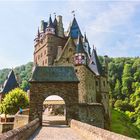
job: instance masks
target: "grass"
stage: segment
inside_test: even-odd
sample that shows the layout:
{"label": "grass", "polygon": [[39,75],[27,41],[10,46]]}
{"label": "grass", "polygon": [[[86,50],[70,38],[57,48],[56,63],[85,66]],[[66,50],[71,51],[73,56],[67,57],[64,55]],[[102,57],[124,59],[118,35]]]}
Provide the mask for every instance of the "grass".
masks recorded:
{"label": "grass", "polygon": [[131,123],[129,117],[124,114],[123,113],[116,110],[112,110],[111,113],[112,117],[111,115],[111,131],[124,135],[126,135],[126,136],[138,139],[140,139],[140,129],[139,129]]}

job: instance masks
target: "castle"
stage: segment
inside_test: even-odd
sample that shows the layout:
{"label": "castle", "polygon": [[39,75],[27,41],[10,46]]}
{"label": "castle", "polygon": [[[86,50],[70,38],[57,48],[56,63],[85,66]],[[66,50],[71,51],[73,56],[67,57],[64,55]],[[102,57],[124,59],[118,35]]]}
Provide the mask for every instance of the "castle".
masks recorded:
{"label": "castle", "polygon": [[[41,116],[41,108],[36,108],[33,102],[33,97],[36,101],[39,99],[34,98],[33,95],[39,98],[44,98],[45,94],[41,97],[37,93],[43,93],[44,87],[40,85],[44,83],[46,79],[46,88],[48,81],[53,88],[52,89],[54,94],[62,95],[58,93],[60,85],[57,90],[53,89],[55,88],[54,84],[61,84],[63,87],[61,91],[65,89],[66,85],[63,85],[69,82],[74,84],[66,91],[72,90],[68,92],[75,92],[75,99],[77,91],[77,102],[75,106],[78,113],[72,116],[78,116],[77,118],[82,121],[100,127],[104,128],[108,128],[110,115],[109,114],[109,99],[108,76],[108,67],[107,56],[104,57],[104,65],[102,66],[99,61],[96,50],[94,46],[91,54],[91,49],[86,34],[83,35],[76,20],[75,15],[67,31],[65,33],[63,26],[62,16],[59,15],[52,20],[51,15],[47,23],[43,19],[41,22],[41,26],[38,30],[37,34],[34,40],[35,43],[34,48],[34,63],[36,67],[33,72],[33,75],[31,79],[31,93],[32,99],[30,107],[38,113],[34,114],[33,111],[29,114],[32,121],[36,114],[37,115]],[[68,101],[72,104],[67,106],[69,107],[74,106],[74,100],[72,99]],[[72,111],[67,115],[71,118],[72,114],[76,112]],[[74,95],[70,95],[69,98],[73,98]],[[76,90],[75,82],[77,85],[77,90]],[[50,96],[50,92],[46,89]],[[45,76],[50,78],[44,78]],[[69,110],[74,110],[73,108]],[[40,88],[40,91],[37,89]],[[38,87],[37,83],[38,81]]]}

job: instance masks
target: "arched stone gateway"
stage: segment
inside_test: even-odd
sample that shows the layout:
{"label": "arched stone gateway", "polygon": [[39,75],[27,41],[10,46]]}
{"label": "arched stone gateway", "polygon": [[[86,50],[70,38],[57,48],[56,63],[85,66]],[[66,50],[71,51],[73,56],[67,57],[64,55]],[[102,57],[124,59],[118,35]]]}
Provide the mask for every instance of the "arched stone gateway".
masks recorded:
{"label": "arched stone gateway", "polygon": [[39,118],[41,123],[42,123],[43,102],[48,96],[53,95],[57,95],[63,98],[65,102],[67,110],[66,115],[66,120],[73,118],[74,119],[78,119],[78,83],[79,83],[78,79],[76,75],[73,67],[66,67],[61,66],[57,67],[52,66],[50,67],[44,67],[39,66],[35,67],[33,72],[32,77],[30,81],[31,86],[30,89],[30,107],[29,120],[31,121],[35,119],[35,118]]}

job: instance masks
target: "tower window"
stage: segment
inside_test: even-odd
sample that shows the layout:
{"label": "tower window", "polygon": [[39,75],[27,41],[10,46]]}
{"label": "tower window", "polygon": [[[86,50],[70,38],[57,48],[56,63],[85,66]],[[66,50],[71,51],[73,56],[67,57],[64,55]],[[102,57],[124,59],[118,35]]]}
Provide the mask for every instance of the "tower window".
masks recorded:
{"label": "tower window", "polygon": [[103,81],[103,84],[105,88],[105,81]]}
{"label": "tower window", "polygon": [[96,86],[98,86],[98,81],[96,81]]}

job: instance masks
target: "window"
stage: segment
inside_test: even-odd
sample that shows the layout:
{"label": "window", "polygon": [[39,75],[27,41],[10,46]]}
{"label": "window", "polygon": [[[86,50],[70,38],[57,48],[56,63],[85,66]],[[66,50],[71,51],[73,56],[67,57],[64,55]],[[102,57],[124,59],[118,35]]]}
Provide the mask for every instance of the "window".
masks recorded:
{"label": "window", "polygon": [[103,84],[105,88],[105,81],[103,81]]}
{"label": "window", "polygon": [[47,64],[47,59],[45,59],[45,64]]}
{"label": "window", "polygon": [[98,86],[98,81],[96,81],[96,86]]}
{"label": "window", "polygon": [[40,55],[38,55],[38,61],[40,59]]}
{"label": "window", "polygon": [[46,49],[44,52],[44,56],[46,53]]}

